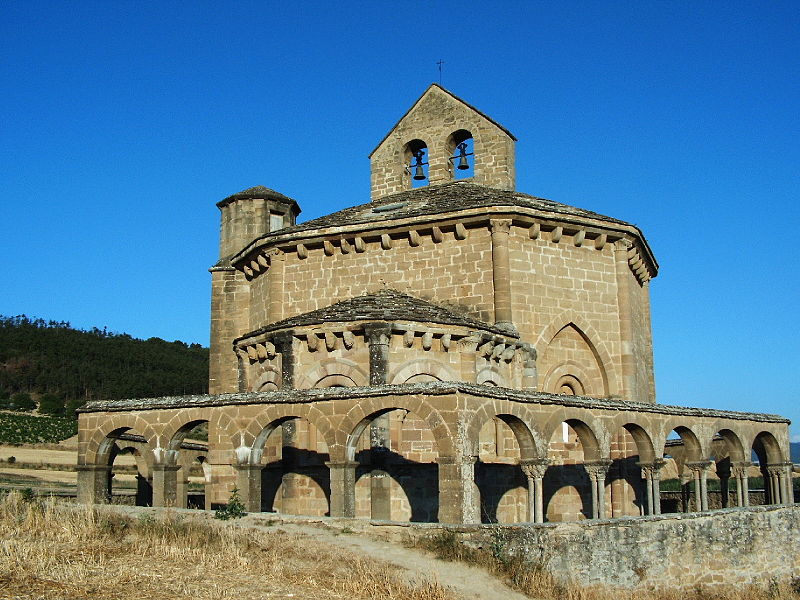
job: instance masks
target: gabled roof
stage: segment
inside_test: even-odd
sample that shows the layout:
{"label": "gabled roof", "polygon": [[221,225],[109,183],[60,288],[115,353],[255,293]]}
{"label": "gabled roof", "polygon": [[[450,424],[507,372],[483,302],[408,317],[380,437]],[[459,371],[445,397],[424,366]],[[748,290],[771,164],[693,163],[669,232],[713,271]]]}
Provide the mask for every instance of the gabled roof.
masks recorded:
{"label": "gabled roof", "polygon": [[487,115],[440,85],[433,82],[386,134],[369,154],[370,158],[399,125],[416,107],[432,89],[437,89],[449,96],[478,114],[496,126],[509,136],[512,140],[517,141],[517,139],[509,130]]}
{"label": "gabled roof", "polygon": [[366,321],[407,321],[457,326],[473,330],[482,330],[509,337],[508,333],[488,323],[457,313],[450,309],[409,295],[393,289],[384,289],[377,292],[356,297],[322,308],[273,323],[237,338],[234,342],[264,333],[285,329],[331,323]]}

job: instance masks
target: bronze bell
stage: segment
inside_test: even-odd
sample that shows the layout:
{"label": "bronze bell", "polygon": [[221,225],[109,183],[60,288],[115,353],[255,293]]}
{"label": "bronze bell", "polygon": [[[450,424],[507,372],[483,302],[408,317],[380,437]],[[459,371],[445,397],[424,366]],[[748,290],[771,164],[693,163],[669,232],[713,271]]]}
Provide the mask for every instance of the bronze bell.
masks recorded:
{"label": "bronze bell", "polygon": [[418,181],[425,180],[426,178],[423,168],[423,164],[422,159],[423,153],[421,150],[414,154],[416,159],[415,172],[413,179]]}
{"label": "bronze bell", "polygon": [[460,153],[459,156],[459,161],[457,167],[460,170],[466,170],[470,168],[468,163],[466,151],[466,144],[462,142],[457,147]]}

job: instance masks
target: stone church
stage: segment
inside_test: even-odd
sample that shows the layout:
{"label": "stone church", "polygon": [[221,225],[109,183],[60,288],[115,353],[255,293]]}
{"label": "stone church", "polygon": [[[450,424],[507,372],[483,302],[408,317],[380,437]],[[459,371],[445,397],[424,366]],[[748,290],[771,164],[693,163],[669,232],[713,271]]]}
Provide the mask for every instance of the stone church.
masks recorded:
{"label": "stone church", "polygon": [[[657,405],[655,395],[648,287],[660,268],[641,230],[624,221],[516,191],[515,137],[508,129],[440,86],[433,83],[371,152],[371,197],[368,202],[298,224],[299,202],[271,189],[256,186],[221,200],[220,260],[213,266],[209,395],[92,402],[80,412],[79,495],[83,502],[107,502],[118,483],[113,464],[119,455],[132,454],[137,466],[137,503],[210,507],[227,502],[234,487],[250,511],[449,523],[540,522],[657,514],[665,510],[709,510],[708,478],[720,479],[719,506],[749,505],[748,473],[760,471],[766,483],[761,503],[792,503],[788,421],[779,416]],[[659,487],[667,465],[686,493],[681,508],[663,501]]]}

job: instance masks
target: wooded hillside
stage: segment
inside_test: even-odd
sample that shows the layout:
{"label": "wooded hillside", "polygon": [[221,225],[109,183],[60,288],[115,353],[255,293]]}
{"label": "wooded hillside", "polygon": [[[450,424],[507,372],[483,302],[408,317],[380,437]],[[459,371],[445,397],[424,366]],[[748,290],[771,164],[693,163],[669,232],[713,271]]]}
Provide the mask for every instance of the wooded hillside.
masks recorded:
{"label": "wooded hillside", "polygon": [[159,338],[144,340],[134,339],[130,335],[113,333],[95,328],[89,331],[73,329],[68,322],[44,321],[23,316],[0,317],[0,396],[7,397],[23,392],[35,395],[55,394],[67,401],[82,402],[94,399],[113,399],[203,393],[207,392],[208,372],[208,349],[196,344],[188,345],[180,341],[168,342]]}

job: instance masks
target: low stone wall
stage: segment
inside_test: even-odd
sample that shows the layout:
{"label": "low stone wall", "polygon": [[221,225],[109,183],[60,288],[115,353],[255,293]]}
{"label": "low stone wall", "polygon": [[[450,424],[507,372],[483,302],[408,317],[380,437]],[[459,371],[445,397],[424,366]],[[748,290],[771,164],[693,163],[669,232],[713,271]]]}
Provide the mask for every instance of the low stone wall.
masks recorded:
{"label": "low stone wall", "polygon": [[601,584],[621,587],[686,588],[718,584],[767,583],[770,579],[800,577],[800,507],[754,507],[746,509],[730,509],[701,514],[697,513],[529,526],[503,526],[457,529],[471,542],[487,549],[501,549],[511,555],[523,554],[528,560],[541,565],[562,580],[570,580],[581,585]]}

